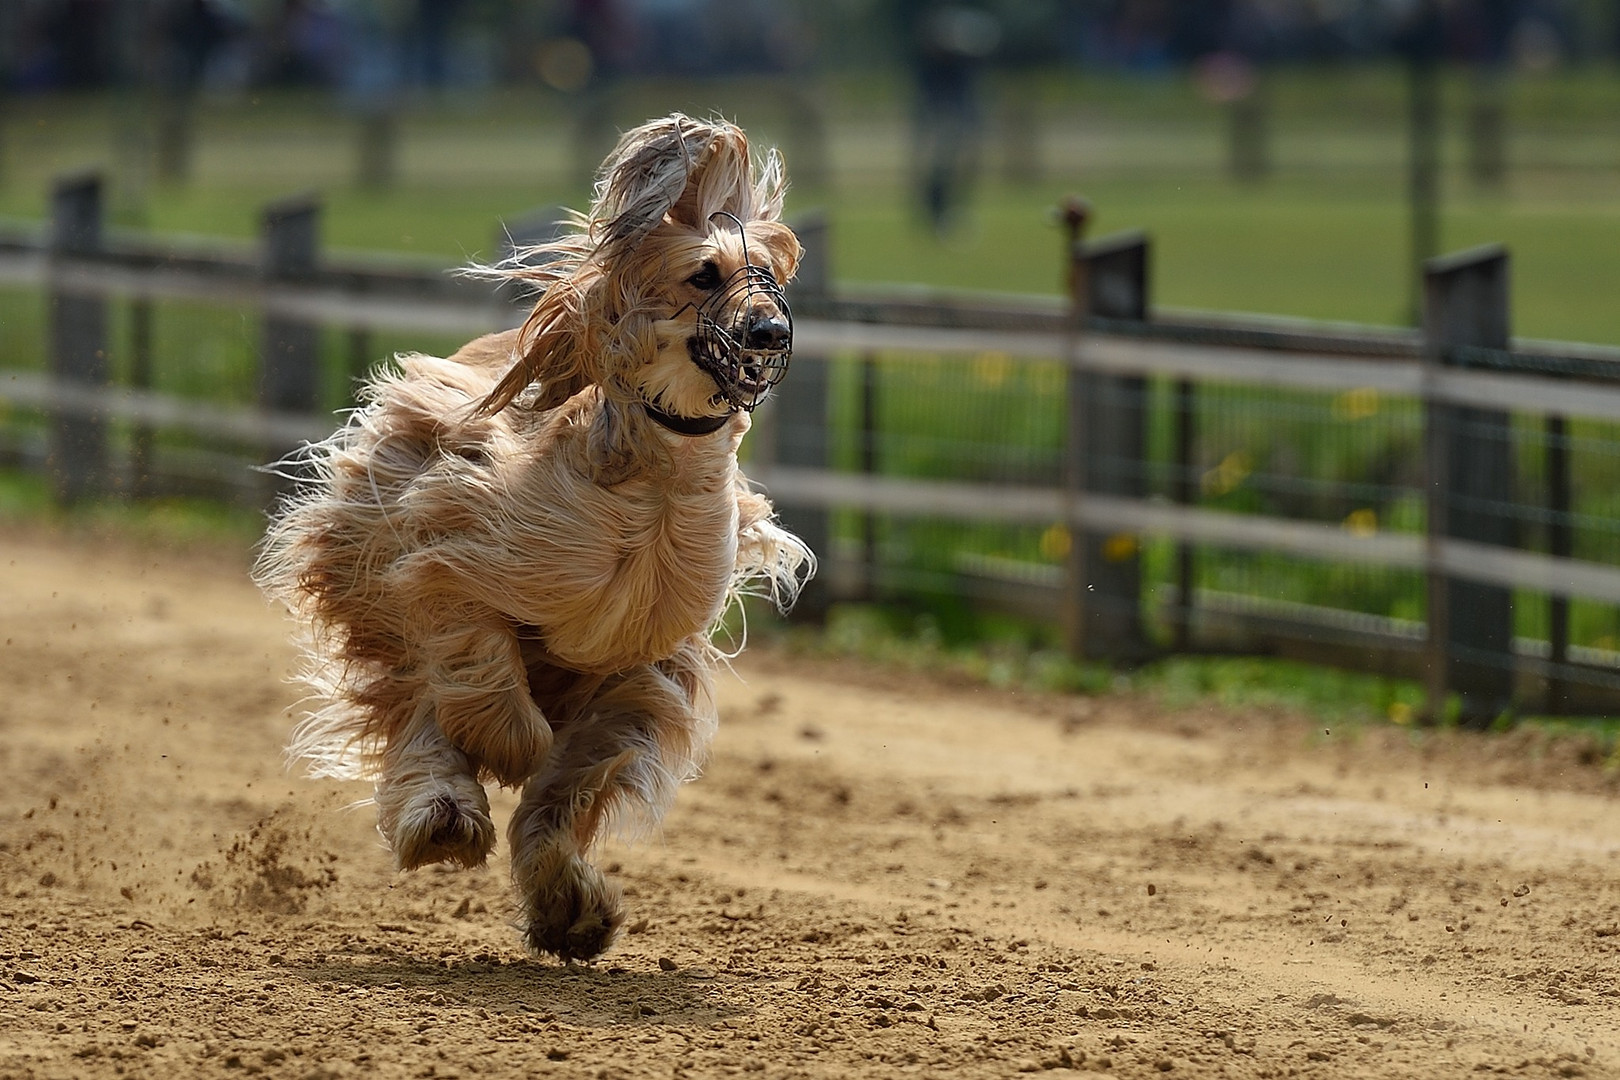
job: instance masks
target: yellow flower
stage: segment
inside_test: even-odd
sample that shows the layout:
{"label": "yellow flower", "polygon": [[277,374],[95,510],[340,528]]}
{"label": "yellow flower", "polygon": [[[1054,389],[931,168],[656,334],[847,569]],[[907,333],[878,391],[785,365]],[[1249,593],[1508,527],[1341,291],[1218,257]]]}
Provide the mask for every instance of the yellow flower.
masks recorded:
{"label": "yellow flower", "polygon": [[1204,473],[1201,479],[1201,485],[1205,494],[1218,496],[1226,494],[1238,487],[1253,470],[1253,458],[1245,451],[1240,449],[1230,452],[1218,465]]}
{"label": "yellow flower", "polygon": [[1333,417],[1338,420],[1353,421],[1365,419],[1377,414],[1380,407],[1380,399],[1378,389],[1371,387],[1363,387],[1345,391],[1335,396],[1331,408]]}
{"label": "yellow flower", "polygon": [[1378,530],[1377,512],[1367,507],[1353,511],[1345,517],[1342,526],[1345,530],[1358,537],[1369,537],[1375,535]]}
{"label": "yellow flower", "polygon": [[1134,556],[1139,548],[1137,538],[1134,534],[1126,533],[1118,533],[1109,537],[1105,542],[1102,548],[1102,555],[1106,561],[1116,563],[1125,561]]}
{"label": "yellow flower", "polygon": [[977,355],[973,362],[973,369],[976,379],[987,386],[993,388],[999,387],[1005,382],[1011,371],[1013,364],[1012,358],[1008,353],[1000,351],[986,351]]}
{"label": "yellow flower", "polygon": [[1043,558],[1055,562],[1065,560],[1071,549],[1071,537],[1068,528],[1061,524],[1054,524],[1044,531],[1039,542],[1039,549]]}

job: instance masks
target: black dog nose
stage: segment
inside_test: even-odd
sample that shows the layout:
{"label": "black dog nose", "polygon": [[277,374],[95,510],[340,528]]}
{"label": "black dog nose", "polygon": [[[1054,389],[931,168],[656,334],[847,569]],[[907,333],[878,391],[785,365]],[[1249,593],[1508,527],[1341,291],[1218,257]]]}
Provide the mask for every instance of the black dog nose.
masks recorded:
{"label": "black dog nose", "polygon": [[745,338],[745,347],[757,350],[779,350],[788,348],[791,344],[791,329],[783,319],[775,315],[754,314],[750,317]]}

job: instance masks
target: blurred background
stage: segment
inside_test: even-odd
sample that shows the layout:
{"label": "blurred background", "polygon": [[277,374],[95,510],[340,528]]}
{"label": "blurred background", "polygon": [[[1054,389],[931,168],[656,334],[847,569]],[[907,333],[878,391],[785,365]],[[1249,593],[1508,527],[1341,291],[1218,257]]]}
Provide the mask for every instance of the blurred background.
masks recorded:
{"label": "blurred background", "polygon": [[[561,206],[585,206],[593,171],[620,131],[673,110],[730,118],[785,155],[792,184],[787,213],[812,249],[802,311],[845,334],[796,367],[783,400],[801,411],[762,421],[755,462],[895,481],[788,513],[824,553],[827,591],[811,608],[850,649],[884,649],[895,632],[928,648],[973,642],[985,677],[1095,688],[1111,678],[1063,622],[1078,549],[1109,567],[1121,635],[1101,658],[1130,665],[1170,653],[1295,654],[1377,674],[1373,708],[1398,719],[1422,708],[1437,563],[1418,554],[1436,505],[1425,484],[1426,406],[1417,392],[1422,259],[1492,242],[1512,253],[1500,312],[1506,328],[1470,361],[1612,389],[1620,375],[1620,0],[298,0],[6,0],[0,4],[0,378],[0,512],[41,513],[54,504],[263,506],[267,490],[245,464],[296,441],[252,410],[306,414],[301,432],[325,431],[369,364],[400,348],[446,353],[505,314],[435,287],[448,269],[543,234]],[[1477,417],[1457,456],[1490,462],[1486,487],[1453,492],[1452,523],[1484,513],[1474,537],[1531,558],[1492,572],[1491,640],[1462,645],[1492,677],[1462,714],[1480,723],[1518,707],[1611,712],[1620,700],[1620,409],[1602,401],[1567,419],[1556,395]],[[1108,249],[1137,259],[1109,332],[1298,355],[1329,374],[1279,382],[1276,373],[1191,378],[1173,363],[1091,386],[1089,408],[1128,421],[1082,470],[1086,489],[1135,499],[1129,518],[1079,543],[1065,525],[984,509],[1009,485],[1051,489],[1068,477],[1076,383],[1057,342],[1075,269],[1061,206],[1077,191],[1090,200],[1089,237],[1139,228],[1152,243]],[[990,495],[952,517],[916,481],[978,482]],[[134,397],[68,400],[62,379],[128,388]],[[1346,356],[1376,357],[1407,374],[1367,384]],[[1574,596],[1550,568],[1573,557],[1593,574]],[[291,351],[307,358],[287,391],[272,360]],[[314,291],[277,302],[272,283],[289,274]],[[1144,526],[1166,504],[1187,511],[1167,533]],[[64,482],[60,466],[82,442],[85,480]],[[891,513],[885,499],[908,491],[930,509]],[[916,328],[970,328],[993,336],[944,338]],[[1347,558],[1344,535],[1381,547]],[[1047,332],[1044,345],[993,334]]]}
{"label": "blurred background", "polygon": [[915,282],[1014,292],[1060,291],[1048,210],[1066,191],[1083,190],[1096,206],[1095,230],[1144,226],[1156,240],[1158,303],[1392,323],[1409,322],[1411,73],[1417,55],[1437,66],[1437,249],[1507,241],[1518,259],[1515,329],[1541,336],[1620,342],[1620,313],[1602,299],[1620,288],[1620,2],[1604,0],[1010,0],[970,4],[893,0],[8,0],[0,10],[0,215],[41,218],[50,176],[92,164],[107,170],[115,225],[228,236],[251,235],[264,200],[307,187],[324,193],[329,243],[457,260],[488,253],[499,222],[543,206],[581,204],[590,172],[617,130],[673,109],[728,116],[785,152],[796,187],[791,208],[826,207],[835,221],[829,252],[834,280]]}

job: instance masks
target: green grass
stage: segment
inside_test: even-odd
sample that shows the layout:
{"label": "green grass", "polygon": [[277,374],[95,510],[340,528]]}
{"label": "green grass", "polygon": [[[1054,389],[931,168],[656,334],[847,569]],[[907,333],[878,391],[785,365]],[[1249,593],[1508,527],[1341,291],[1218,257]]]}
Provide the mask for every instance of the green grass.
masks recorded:
{"label": "green grass", "polygon": [[[1083,191],[1097,207],[1093,234],[1140,226],[1155,238],[1153,297],[1159,305],[1259,312],[1392,324],[1410,320],[1401,78],[1391,69],[1281,72],[1273,81],[1276,174],[1264,184],[1236,183],[1224,174],[1224,115],[1186,82],[1046,76],[1004,84],[992,118],[1012,99],[1028,99],[1041,125],[1045,177],[1027,185],[1003,181],[1004,150],[991,127],[983,182],[962,230],[941,241],[919,226],[909,198],[905,94],[891,73],[826,81],[818,97],[827,112],[832,171],[829,185],[792,193],[790,212],[824,206],[833,219],[832,266],[842,282],[901,282],[1012,292],[1056,293],[1062,286],[1061,239],[1048,213],[1067,192]],[[354,184],[353,117],[331,101],[296,94],[211,101],[199,110],[195,180],[184,186],[156,184],[140,146],[149,109],[100,97],[8,101],[0,173],[0,215],[39,219],[51,175],[95,165],[110,171],[115,219],[152,230],[252,239],[264,203],[303,189],[323,194],[325,240],[332,248],[389,250],[449,265],[491,253],[500,223],[540,206],[580,203],[586,195],[573,149],[576,101],[532,91],[418,102],[401,119],[399,186],[379,194]],[[1499,240],[1514,252],[1514,329],[1533,336],[1620,343],[1620,238],[1620,78],[1605,68],[1515,81],[1510,94],[1512,175],[1503,192],[1478,192],[1462,173],[1468,80],[1458,73],[1447,85],[1448,132],[1442,245],[1446,250]],[[794,132],[769,94],[668,85],[650,87],[619,105],[619,123],[675,106],[734,114],[762,139],[796,149]]]}
{"label": "green grass", "polygon": [[1183,656],[1167,658],[1130,671],[1117,671],[1095,663],[1078,663],[1066,657],[1047,629],[1007,619],[986,621],[970,638],[953,636],[938,611],[843,603],[832,608],[824,628],[815,632],[772,629],[788,647],[822,655],[854,658],[936,675],[944,674],[1000,688],[1071,693],[1135,692],[1151,696],[1168,709],[1187,709],[1206,702],[1233,709],[1262,708],[1305,713],[1322,720],[1350,722],[1409,721],[1422,707],[1423,691],[1416,682],[1260,658]]}
{"label": "green grass", "polygon": [[170,550],[195,550],[247,561],[247,553],[263,533],[265,519],[263,514],[201,499],[167,498],[135,502],[117,498],[98,499],[66,509],[56,506],[43,476],[0,467],[0,527],[44,527]]}

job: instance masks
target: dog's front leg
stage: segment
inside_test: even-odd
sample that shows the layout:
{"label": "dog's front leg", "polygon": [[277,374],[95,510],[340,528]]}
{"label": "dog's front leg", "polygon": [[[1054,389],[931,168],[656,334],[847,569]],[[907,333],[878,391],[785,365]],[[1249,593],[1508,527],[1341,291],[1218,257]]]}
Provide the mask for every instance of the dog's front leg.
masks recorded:
{"label": "dog's front leg", "polygon": [[429,692],[435,704],[437,724],[451,743],[504,785],[517,787],[540,768],[551,748],[552,730],[532,696],[518,639],[509,624],[493,615],[483,621],[468,623],[437,634],[425,643]]}
{"label": "dog's front leg", "polygon": [[711,721],[706,672],[683,667],[684,656],[656,667],[647,666],[608,681],[578,719],[564,728],[546,768],[527,783],[509,827],[514,880],[524,905],[524,932],[530,947],[568,960],[592,958],[609,948],[624,917],[621,890],[588,861],[589,852],[607,820],[618,811],[638,812],[655,821],[667,807],[679,782],[688,776],[704,746]]}
{"label": "dog's front leg", "polygon": [[626,752],[589,769],[556,768],[534,778],[525,786],[520,804],[509,826],[513,875],[523,906],[523,933],[531,949],[555,955],[565,961],[591,959],[610,947],[624,918],[621,889],[588,860],[587,855],[596,827],[610,800],[616,772],[628,766],[631,752]]}
{"label": "dog's front leg", "polygon": [[483,864],[493,846],[496,836],[486,793],[467,754],[452,744],[437,724],[432,699],[424,697],[418,701],[409,724],[391,740],[383,756],[383,765],[377,786],[378,827],[390,845],[400,869],[411,869],[437,862],[453,862],[470,868]]}

